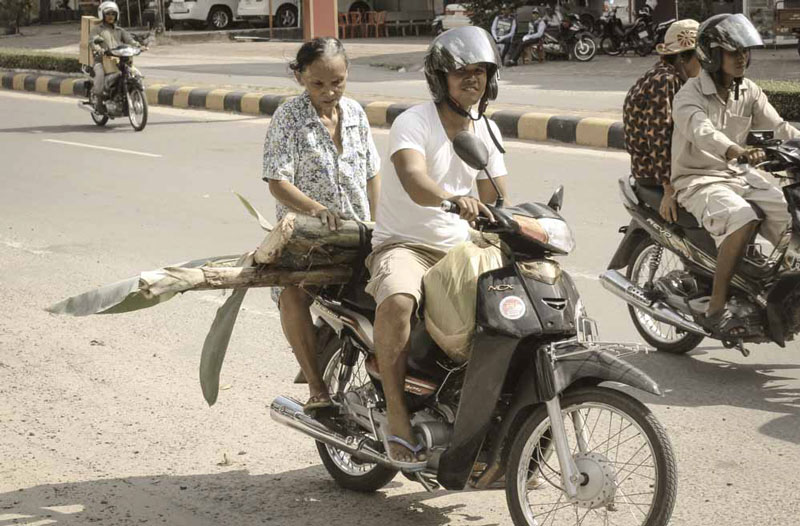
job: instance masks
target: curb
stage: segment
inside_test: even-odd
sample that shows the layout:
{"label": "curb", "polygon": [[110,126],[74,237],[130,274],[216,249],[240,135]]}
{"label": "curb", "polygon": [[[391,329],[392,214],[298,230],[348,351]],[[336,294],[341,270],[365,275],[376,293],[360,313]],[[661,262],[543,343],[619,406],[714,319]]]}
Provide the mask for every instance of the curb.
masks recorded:
{"label": "curb", "polygon": [[[156,41],[160,44],[166,44],[173,43],[177,44],[188,43],[220,42],[238,39],[237,37],[266,39],[270,38],[270,28],[254,28],[252,29],[238,29],[218,31],[193,31],[179,32],[167,31],[156,36]],[[274,41],[302,41],[303,37],[302,28],[274,28],[272,34]]]}
{"label": "curb", "polygon": [[[622,122],[609,119],[556,115],[539,113],[489,109],[486,114],[498,125],[504,138],[542,142],[549,141],[599,148],[625,150]],[[296,95],[279,95],[223,89],[201,88],[186,86],[152,85],[145,88],[148,104],[188,109],[193,108],[244,114],[271,116],[283,101]],[[4,89],[82,97],[85,95],[83,78],[11,72],[0,72],[0,84]],[[390,126],[397,116],[413,105],[386,101],[360,102],[367,114],[370,125],[378,127]]]}

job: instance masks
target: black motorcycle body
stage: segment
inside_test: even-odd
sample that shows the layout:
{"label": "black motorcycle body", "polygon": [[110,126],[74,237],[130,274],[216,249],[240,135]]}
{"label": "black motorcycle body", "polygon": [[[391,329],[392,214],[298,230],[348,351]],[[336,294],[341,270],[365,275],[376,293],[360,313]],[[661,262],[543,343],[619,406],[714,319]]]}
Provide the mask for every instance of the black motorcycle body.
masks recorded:
{"label": "black motorcycle body", "polygon": [[[711,292],[717,253],[717,249],[710,235],[684,209],[679,209],[678,221],[669,224],[658,213],[663,191],[661,187],[640,185],[627,176],[619,181],[624,205],[632,218],[630,224],[620,229],[624,236],[601,280],[607,289],[627,302],[635,325],[646,341],[661,350],[679,353],[687,352],[711,335],[701,326],[701,306]],[[790,182],[783,189],[792,219],[791,225],[769,257],[765,257],[753,239],[733,278],[729,309],[746,322],[747,336],[736,340],[722,340],[726,347],[735,347],[748,355],[743,343],[762,343],[773,342],[784,347],[800,330],[800,140],[782,142],[756,138],[751,143],[763,147],[767,155],[767,161],[758,167]],[[678,328],[672,340],[659,341],[656,321]],[[682,269],[659,268],[667,255],[680,261]],[[646,262],[640,259],[645,249],[651,254]],[[618,270],[628,266],[628,276],[622,276]],[[642,273],[632,272],[643,264]]]}
{"label": "black motorcycle body", "polygon": [[606,20],[604,34],[601,39],[600,46],[604,53],[614,56],[623,55],[631,49],[641,56],[646,56],[652,52],[656,41],[650,8],[643,8],[638,11],[636,20],[626,28],[616,14],[616,8],[612,8],[609,12]]}
{"label": "black motorcycle body", "polygon": [[591,61],[596,55],[597,47],[592,34],[583,26],[578,15],[573,14],[564,18],[560,25],[556,27],[549,27],[545,32],[542,38],[542,45],[546,54],[552,57],[559,57],[573,59],[583,62]]}
{"label": "black motorcycle body", "polygon": [[122,117],[128,117],[135,131],[142,131],[146,125],[148,116],[148,108],[143,81],[143,75],[133,66],[132,58],[142,53],[140,47],[124,45],[108,51],[108,55],[112,57],[117,70],[106,73],[104,81],[104,103],[101,109],[97,107],[93,90],[95,73],[93,68],[83,65],[83,70],[90,78],[84,81],[84,90],[89,99],[78,104],[81,108],[90,111],[93,120],[98,126],[103,126],[111,119]]}

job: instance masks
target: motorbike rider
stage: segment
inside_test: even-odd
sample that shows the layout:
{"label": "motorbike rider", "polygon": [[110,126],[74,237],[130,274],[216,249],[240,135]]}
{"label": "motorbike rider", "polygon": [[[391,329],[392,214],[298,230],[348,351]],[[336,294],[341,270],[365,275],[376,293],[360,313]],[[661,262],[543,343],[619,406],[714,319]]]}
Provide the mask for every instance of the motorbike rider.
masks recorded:
{"label": "motorbike rider", "polygon": [[665,36],[664,42],[658,45],[656,50],[662,56],[656,65],[637,80],[626,96],[623,108],[623,119],[626,148],[631,157],[631,173],[640,185],[663,185],[664,191],[660,211],[663,218],[671,222],[677,220],[678,210],[670,180],[671,145],[673,128],[672,107],[674,97],[688,79],[695,77],[700,73],[701,67],[695,53],[698,21],[685,18],[671,25]]}
{"label": "motorbike rider", "polygon": [[98,112],[104,112],[104,97],[105,71],[103,65],[103,56],[110,55],[110,50],[124,44],[139,47],[138,42],[124,29],[117,26],[120,13],[119,7],[114,1],[106,0],[98,6],[98,17],[103,21],[91,31],[89,42],[94,58],[94,76],[93,93],[95,97],[95,107]]}
{"label": "motorbike rider", "polygon": [[[713,237],[718,247],[718,252],[712,295],[704,316],[704,325],[718,337],[731,339],[746,335],[746,326],[725,307],[730,283],[736,267],[756,229],[775,246],[787,229],[790,218],[782,192],[751,167],[764,160],[763,150],[746,147],[746,139],[751,129],[773,130],[776,138],[785,139],[800,137],[800,132],[781,118],[758,85],[743,76],[751,59],[751,48],[764,45],[758,31],[743,14],[721,14],[708,19],[698,28],[697,51],[702,67],[701,75],[688,81],[674,99],[671,181],[679,204],[688,210]],[[757,205],[765,217],[762,221],[750,203]],[[750,164],[738,165],[735,160],[744,156]]]}
{"label": "motorbike rider", "polygon": [[[448,250],[469,239],[469,223],[481,213],[494,220],[484,203],[495,202],[497,195],[489,180],[458,158],[453,149],[452,139],[461,131],[471,130],[485,143],[490,153],[488,171],[494,176],[501,193],[505,194],[505,169],[499,128],[483,116],[489,102],[497,97],[500,60],[492,37],[482,28],[468,26],[449,30],[436,38],[429,47],[425,60],[424,70],[433,101],[414,106],[400,115],[392,125],[389,138],[389,162],[383,164],[383,184],[372,241],[373,251],[366,261],[371,277],[366,289],[376,300],[377,307],[374,327],[375,345],[387,406],[389,433],[387,454],[405,470],[422,469],[425,465],[425,455],[412,431],[404,398],[404,382],[412,320],[422,301],[422,279],[426,271],[444,256]],[[454,201],[460,208],[460,217],[443,211],[440,206],[444,200]],[[477,186],[478,199],[471,196],[473,186]]]}
{"label": "motorbike rider", "polygon": [[505,63],[506,57],[512,45],[517,28],[517,22],[510,4],[503,3],[500,12],[494,19],[491,28],[491,34],[500,50],[501,65]]}
{"label": "motorbike rider", "polygon": [[547,28],[547,24],[542,17],[537,7],[532,10],[527,34],[522,37],[523,38],[514,45],[514,50],[511,54],[510,66],[516,66],[522,53],[528,48],[539,44]]}

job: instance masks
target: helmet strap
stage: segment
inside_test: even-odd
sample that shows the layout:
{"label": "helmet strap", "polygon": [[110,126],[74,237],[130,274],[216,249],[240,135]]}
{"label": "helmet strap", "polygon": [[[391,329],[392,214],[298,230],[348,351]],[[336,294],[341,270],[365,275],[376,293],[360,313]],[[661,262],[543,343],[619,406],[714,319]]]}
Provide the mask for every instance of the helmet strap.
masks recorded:
{"label": "helmet strap", "polygon": [[448,93],[445,100],[452,111],[464,118],[468,118],[473,121],[478,121],[481,117],[483,112],[479,110],[479,114],[477,118],[474,118],[471,113],[467,111],[456,101]]}
{"label": "helmet strap", "polygon": [[734,86],[734,100],[738,101],[739,99],[740,87],[742,83],[743,79],[743,77],[736,77],[733,82]]}

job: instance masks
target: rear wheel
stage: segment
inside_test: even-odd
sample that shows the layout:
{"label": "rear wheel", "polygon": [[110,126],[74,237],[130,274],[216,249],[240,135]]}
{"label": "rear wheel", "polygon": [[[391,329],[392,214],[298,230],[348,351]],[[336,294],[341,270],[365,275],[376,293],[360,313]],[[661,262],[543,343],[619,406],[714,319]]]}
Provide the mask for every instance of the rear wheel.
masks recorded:
{"label": "rear wheel", "polygon": [[209,28],[216,30],[222,30],[228,28],[232,21],[232,16],[227,7],[221,6],[214,6],[209,13],[207,21]]}
{"label": "rear wheel", "polygon": [[[354,458],[350,454],[318,441],[316,445],[321,459],[327,471],[338,484],[346,489],[366,493],[374,492],[382,488],[394,478],[398,471],[377,464],[367,463]],[[341,340],[334,334],[320,354],[320,366],[323,372],[323,379],[328,387],[329,393],[336,393],[339,389],[339,373],[342,357],[343,345]],[[357,397],[374,396],[374,390],[364,365],[365,356],[360,352],[347,384],[344,388],[344,393],[355,392]],[[321,330],[331,330],[327,327]]]}
{"label": "rear wheel", "polygon": [[284,28],[291,27],[296,27],[298,23],[298,12],[296,7],[289,4],[280,6],[275,15],[275,21],[276,27]]}
{"label": "rear wheel", "polygon": [[138,88],[133,88],[128,91],[127,97],[128,109],[128,114],[130,122],[135,131],[142,131],[146,126],[148,118],[148,107],[146,99],[142,90]]}
{"label": "rear wheel", "polygon": [[99,114],[93,111],[90,115],[93,121],[97,126],[101,126],[101,127],[106,125],[109,119],[110,118],[106,115]]}
{"label": "rear wheel", "polygon": [[[635,327],[645,341],[660,351],[676,354],[684,354],[696,348],[703,340],[703,336],[685,332],[671,325],[658,321],[646,313],[632,306],[628,306],[629,312]],[[652,280],[656,280],[675,270],[684,270],[683,265],[677,255],[665,249],[658,256],[659,246],[649,237],[642,240],[631,256],[627,269],[627,278],[634,284],[647,291],[651,287],[650,279],[651,265],[657,260],[657,267]]]}

